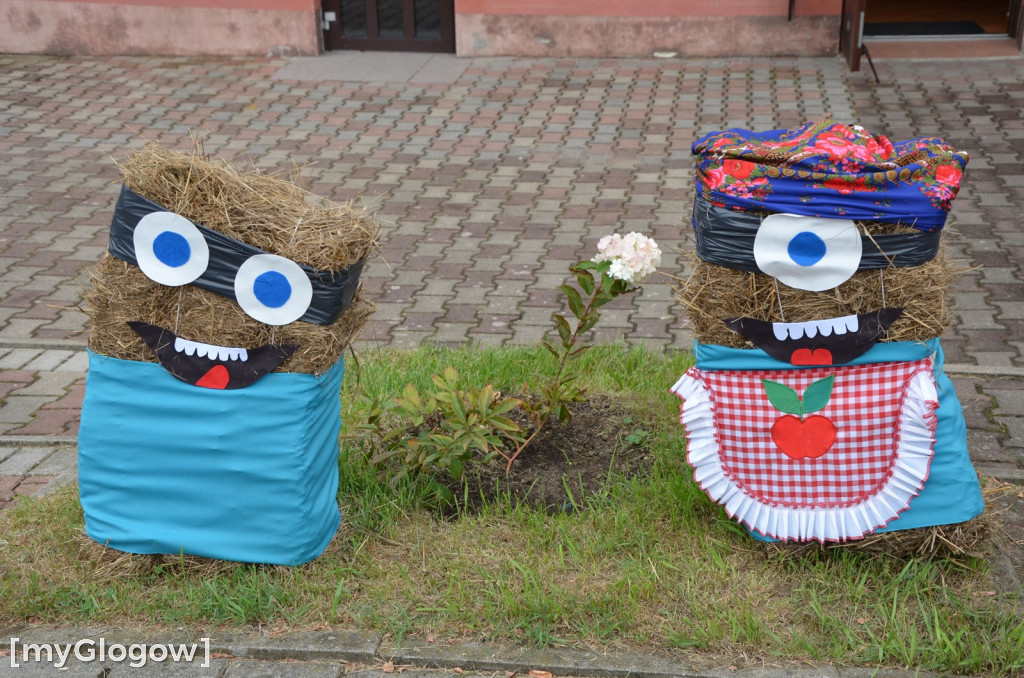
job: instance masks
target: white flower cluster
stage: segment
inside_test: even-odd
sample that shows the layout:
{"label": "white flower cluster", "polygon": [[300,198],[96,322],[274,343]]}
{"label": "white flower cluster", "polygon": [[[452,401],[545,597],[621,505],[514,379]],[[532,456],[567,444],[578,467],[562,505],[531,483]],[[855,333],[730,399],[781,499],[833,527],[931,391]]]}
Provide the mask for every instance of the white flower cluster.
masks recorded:
{"label": "white flower cluster", "polygon": [[601,238],[598,244],[598,255],[591,260],[598,263],[606,261],[612,261],[609,273],[612,277],[632,285],[640,285],[654,272],[661,262],[661,250],[653,239],[635,232],[623,236],[618,233]]}

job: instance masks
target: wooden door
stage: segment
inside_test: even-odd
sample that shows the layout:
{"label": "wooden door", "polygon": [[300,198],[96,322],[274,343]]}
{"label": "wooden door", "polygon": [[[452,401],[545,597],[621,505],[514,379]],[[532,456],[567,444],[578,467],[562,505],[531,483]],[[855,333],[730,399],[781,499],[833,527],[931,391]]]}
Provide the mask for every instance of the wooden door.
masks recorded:
{"label": "wooden door", "polygon": [[326,50],[406,51],[455,53],[454,21],[454,0],[322,0],[324,44]]}
{"label": "wooden door", "polygon": [[864,13],[866,5],[866,0],[844,0],[843,5],[842,21],[840,39],[840,51],[847,62],[851,71],[859,71],[860,67]]}

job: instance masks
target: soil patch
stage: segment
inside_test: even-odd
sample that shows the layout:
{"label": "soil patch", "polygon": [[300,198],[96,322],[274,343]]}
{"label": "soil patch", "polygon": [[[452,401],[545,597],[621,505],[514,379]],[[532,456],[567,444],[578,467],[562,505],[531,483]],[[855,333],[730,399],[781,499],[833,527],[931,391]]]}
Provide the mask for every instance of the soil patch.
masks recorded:
{"label": "soil patch", "polygon": [[570,405],[571,420],[563,424],[554,419],[550,420],[515,461],[510,474],[506,475],[506,461],[499,457],[490,463],[470,465],[460,482],[449,487],[464,505],[464,510],[475,511],[485,504],[508,495],[533,507],[554,513],[581,508],[590,497],[601,492],[611,478],[631,477],[649,470],[654,460],[649,448],[652,426],[619,401],[606,396],[594,395],[586,402]]}

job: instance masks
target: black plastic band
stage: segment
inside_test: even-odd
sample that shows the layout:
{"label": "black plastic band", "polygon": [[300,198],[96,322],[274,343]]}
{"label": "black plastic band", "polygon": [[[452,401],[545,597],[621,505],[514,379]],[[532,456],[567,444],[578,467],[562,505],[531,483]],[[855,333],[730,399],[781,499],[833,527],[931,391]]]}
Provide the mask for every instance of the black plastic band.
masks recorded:
{"label": "black plastic band", "polygon": [[[298,320],[310,323],[325,325],[332,324],[338,316],[352,304],[364,262],[361,260],[338,272],[323,271],[303,264],[298,264],[310,280],[313,292],[309,308]],[[195,224],[207,243],[210,253],[207,270],[191,283],[199,287],[231,299],[235,299],[234,280],[237,270],[246,260],[255,255],[268,253],[260,249],[229,237],[199,224]],[[112,256],[137,266],[133,236],[136,225],[148,213],[169,211],[123,185],[111,223],[108,250]]]}
{"label": "black plastic band", "polygon": [[[753,252],[754,241],[762,220],[757,214],[715,206],[698,193],[695,198],[692,222],[696,237],[696,249],[698,257],[707,262],[742,271],[762,273],[756,264]],[[893,234],[861,235],[862,253],[858,270],[884,269],[890,266],[901,267],[917,266],[932,260],[937,254],[941,237],[941,230],[927,231],[916,230],[911,233]]]}

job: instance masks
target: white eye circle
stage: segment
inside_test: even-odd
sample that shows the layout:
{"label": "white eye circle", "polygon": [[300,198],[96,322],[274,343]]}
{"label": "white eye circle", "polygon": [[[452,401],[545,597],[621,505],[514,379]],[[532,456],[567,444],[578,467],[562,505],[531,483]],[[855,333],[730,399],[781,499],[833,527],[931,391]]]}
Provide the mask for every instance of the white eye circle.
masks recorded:
{"label": "white eye circle", "polygon": [[758,268],[763,272],[794,288],[810,291],[821,291],[834,288],[846,281],[857,271],[862,256],[862,243],[860,234],[853,220],[810,217],[788,214],[771,214],[763,220],[755,237],[753,252]]}
{"label": "white eye circle", "polygon": [[191,221],[173,212],[153,212],[142,217],[134,229],[133,244],[138,265],[145,275],[157,283],[169,286],[179,286],[191,283],[206,271],[209,260],[209,250],[205,238]]}
{"label": "white eye circle", "polygon": [[243,311],[254,319],[269,325],[283,325],[291,323],[305,314],[312,299],[312,285],[304,271],[293,261],[276,255],[261,254],[250,257],[239,267],[234,280],[235,297]]}

